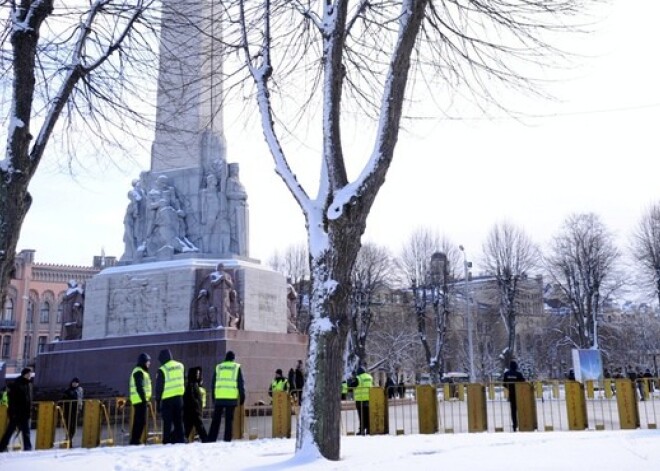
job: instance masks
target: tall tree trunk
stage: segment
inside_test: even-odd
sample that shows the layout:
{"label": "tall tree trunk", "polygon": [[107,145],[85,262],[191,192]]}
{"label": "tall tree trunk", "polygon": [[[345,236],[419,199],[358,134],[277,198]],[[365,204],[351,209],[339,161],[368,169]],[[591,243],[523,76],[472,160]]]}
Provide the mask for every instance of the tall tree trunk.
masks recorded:
{"label": "tall tree trunk", "polygon": [[[343,378],[345,357],[349,326],[351,274],[360,246],[360,239],[364,229],[366,214],[358,216],[359,224],[352,224],[345,218],[329,222],[330,226],[325,250],[311,256],[312,289],[311,324],[309,331],[309,351],[307,369],[308,375],[304,388],[297,447],[302,450],[317,450],[327,459],[336,460],[340,458],[341,406],[341,383]],[[314,245],[312,241],[317,235],[310,227],[310,248]]]}
{"label": "tall tree trunk", "polygon": [[25,177],[15,174],[7,183],[8,179],[4,172],[0,172],[1,183],[0,184],[0,206],[2,210],[0,214],[0,308],[4,308],[4,301],[6,294],[6,289],[10,282],[14,267],[16,249],[24,219],[30,207],[32,199],[27,190],[27,182]]}

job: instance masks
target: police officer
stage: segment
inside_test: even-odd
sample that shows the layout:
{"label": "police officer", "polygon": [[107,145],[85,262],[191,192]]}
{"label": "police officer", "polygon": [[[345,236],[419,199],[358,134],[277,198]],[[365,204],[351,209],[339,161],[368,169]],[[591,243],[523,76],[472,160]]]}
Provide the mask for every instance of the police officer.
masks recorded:
{"label": "police officer", "polygon": [[283,391],[290,392],[290,385],[288,380],[283,377],[282,369],[277,369],[275,373],[275,377],[271,384],[269,387],[268,395],[272,397],[273,391]]}
{"label": "police officer", "polygon": [[517,431],[518,427],[517,406],[516,400],[515,383],[518,382],[524,382],[525,380],[522,374],[518,369],[518,365],[516,361],[512,360],[509,365],[509,369],[504,372],[503,381],[508,390],[508,398],[510,403],[512,424],[513,432]]}
{"label": "police officer", "polygon": [[132,371],[129,381],[129,396],[133,410],[133,423],[131,431],[130,445],[138,445],[142,443],[142,437],[146,424],[147,408],[152,396],[152,386],[148,370],[151,363],[151,357],[145,353],[141,353],[138,357],[137,364]]}
{"label": "police officer", "polygon": [[158,358],[161,365],[157,373],[156,386],[156,395],[157,407],[161,414],[163,423],[163,444],[174,443],[185,443],[183,419],[183,398],[185,390],[184,371],[184,364],[174,360],[170,349],[163,349],[159,354]]}
{"label": "police officer", "polygon": [[243,405],[245,400],[245,395],[244,382],[240,364],[235,362],[235,354],[231,351],[227,351],[224,361],[216,365],[212,383],[212,397],[214,401],[214,411],[209,432],[209,441],[214,443],[217,439],[221,420],[224,412],[225,417],[224,438],[224,442],[230,442],[232,438],[233,421],[235,408],[238,404]]}
{"label": "police officer", "polygon": [[353,396],[355,401],[359,419],[359,428],[358,435],[370,435],[369,410],[369,393],[370,389],[373,385],[373,377],[361,367],[358,367],[355,378],[348,385],[353,388]]}

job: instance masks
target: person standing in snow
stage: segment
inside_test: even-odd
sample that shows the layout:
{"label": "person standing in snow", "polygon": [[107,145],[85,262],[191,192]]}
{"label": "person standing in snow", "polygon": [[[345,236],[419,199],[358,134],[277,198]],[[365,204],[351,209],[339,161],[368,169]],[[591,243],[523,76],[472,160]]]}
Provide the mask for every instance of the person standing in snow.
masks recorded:
{"label": "person standing in snow", "polygon": [[214,411],[211,425],[209,431],[209,441],[214,443],[217,439],[221,420],[224,412],[225,420],[224,435],[223,440],[229,443],[232,439],[232,435],[234,414],[236,406],[244,404],[245,398],[245,392],[244,381],[241,369],[241,365],[235,362],[235,355],[233,351],[227,351],[224,361],[216,365],[212,383],[212,396],[214,403]]}
{"label": "person standing in snow", "polygon": [[525,381],[524,377],[518,369],[518,365],[516,361],[512,360],[510,363],[509,368],[505,372],[503,376],[503,381],[508,391],[508,399],[510,403],[512,426],[514,433],[518,428],[518,422],[516,396],[515,383]]}

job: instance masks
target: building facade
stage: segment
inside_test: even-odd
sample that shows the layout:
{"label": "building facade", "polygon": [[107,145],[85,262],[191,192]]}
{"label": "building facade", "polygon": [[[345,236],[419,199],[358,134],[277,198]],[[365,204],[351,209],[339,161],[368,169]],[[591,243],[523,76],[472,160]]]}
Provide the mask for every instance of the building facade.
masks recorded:
{"label": "building facade", "polygon": [[114,265],[115,257],[94,256],[94,266],[85,267],[35,263],[35,250],[22,250],[15,258],[15,268],[0,317],[0,360],[6,364],[6,373],[16,373],[26,366],[33,366],[37,355],[44,349],[47,343],[61,340],[63,311],[62,301],[67,291],[69,281],[75,280],[81,287],[104,267]]}

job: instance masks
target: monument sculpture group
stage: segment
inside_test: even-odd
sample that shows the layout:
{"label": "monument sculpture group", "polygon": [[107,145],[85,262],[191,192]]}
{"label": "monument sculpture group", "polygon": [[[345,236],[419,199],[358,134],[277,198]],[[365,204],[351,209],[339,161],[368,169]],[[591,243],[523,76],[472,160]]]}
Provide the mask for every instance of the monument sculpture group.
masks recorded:
{"label": "monument sculpture group", "polygon": [[[213,371],[216,362],[230,348],[242,359],[248,382],[268,384],[272,371],[304,358],[307,338],[295,332],[295,291],[283,275],[263,266],[249,255],[249,216],[247,191],[239,178],[239,163],[228,163],[221,107],[222,82],[206,64],[222,62],[209,36],[199,35],[192,23],[176,21],[177,9],[187,8],[188,2],[163,1],[169,6],[163,9],[155,137],[151,153],[151,168],[132,181],[123,222],[124,251],[117,266],[107,268],[87,282],[84,292],[84,323],[81,310],[73,300],[62,338],[67,341],[53,343],[38,358],[38,383],[43,386],[60,386],[62,374],[67,377],[73,372],[87,381],[99,381],[125,394],[128,373],[141,351],[155,355],[164,344],[186,365],[202,366],[205,371]],[[201,21],[199,27],[206,28],[214,22]],[[112,365],[102,363],[111,357]]]}

